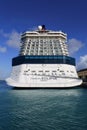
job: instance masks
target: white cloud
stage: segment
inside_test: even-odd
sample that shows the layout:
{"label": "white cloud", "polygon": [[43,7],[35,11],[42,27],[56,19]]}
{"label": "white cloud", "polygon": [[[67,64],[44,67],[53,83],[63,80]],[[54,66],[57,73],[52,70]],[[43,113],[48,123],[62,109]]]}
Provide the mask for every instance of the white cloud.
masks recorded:
{"label": "white cloud", "polygon": [[13,32],[9,34],[8,39],[6,43],[8,46],[15,48],[19,48],[20,44],[20,33],[19,33],[15,31],[11,31]]}
{"label": "white cloud", "polygon": [[20,44],[20,33],[16,32],[18,31],[13,31],[10,33],[5,33],[3,29],[0,29],[0,33],[1,37],[7,38],[5,40],[7,41],[5,43],[9,46],[15,48],[19,48]]}
{"label": "white cloud", "polygon": [[80,41],[74,38],[68,40],[68,44],[69,54],[72,55],[77,52],[80,48],[82,48],[84,44]]}
{"label": "white cloud", "polygon": [[4,37],[8,37],[9,35],[9,33],[5,33],[3,29],[0,29],[0,35]]}
{"label": "white cloud", "polygon": [[78,70],[82,69],[87,68],[87,55],[83,55],[85,56],[81,56],[78,64],[77,63],[77,68]]}
{"label": "white cloud", "polygon": [[5,53],[7,50],[7,48],[5,47],[0,46],[0,51],[1,53]]}

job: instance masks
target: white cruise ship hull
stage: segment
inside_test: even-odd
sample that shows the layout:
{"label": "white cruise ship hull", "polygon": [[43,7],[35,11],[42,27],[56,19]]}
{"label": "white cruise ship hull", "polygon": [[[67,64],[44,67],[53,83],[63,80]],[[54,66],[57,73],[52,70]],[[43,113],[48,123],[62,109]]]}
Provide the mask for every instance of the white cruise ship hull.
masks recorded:
{"label": "white cruise ship hull", "polygon": [[13,66],[12,70],[11,77],[10,77],[7,79],[6,80],[7,84],[14,87],[27,88],[65,88],[63,87],[67,88],[79,86],[82,82],[82,80],[78,78],[78,77],[75,66],[66,64],[23,64],[21,65]]}

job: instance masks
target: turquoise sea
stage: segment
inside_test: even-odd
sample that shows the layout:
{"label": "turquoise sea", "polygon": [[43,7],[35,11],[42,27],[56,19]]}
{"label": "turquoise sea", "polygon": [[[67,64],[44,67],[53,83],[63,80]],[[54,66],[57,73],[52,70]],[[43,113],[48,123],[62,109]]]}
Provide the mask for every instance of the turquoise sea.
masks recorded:
{"label": "turquoise sea", "polygon": [[0,82],[0,130],[87,130],[87,88],[83,88],[79,87],[71,89],[33,89],[21,90],[13,89],[9,86],[7,86],[5,82],[1,81]]}

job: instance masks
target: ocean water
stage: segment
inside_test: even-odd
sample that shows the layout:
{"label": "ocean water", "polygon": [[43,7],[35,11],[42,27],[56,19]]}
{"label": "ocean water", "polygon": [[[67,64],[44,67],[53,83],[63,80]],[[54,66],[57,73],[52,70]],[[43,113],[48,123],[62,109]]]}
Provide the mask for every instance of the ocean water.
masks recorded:
{"label": "ocean water", "polygon": [[87,130],[87,89],[79,87],[80,88],[66,89],[35,89],[21,90],[13,89],[9,86],[7,86],[5,82],[0,82],[0,130]]}

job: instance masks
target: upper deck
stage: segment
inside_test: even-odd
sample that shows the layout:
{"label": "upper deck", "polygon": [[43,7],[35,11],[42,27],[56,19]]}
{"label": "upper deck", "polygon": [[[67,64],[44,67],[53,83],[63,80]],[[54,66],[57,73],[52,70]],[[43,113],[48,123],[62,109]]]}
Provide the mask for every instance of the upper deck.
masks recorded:
{"label": "upper deck", "polygon": [[66,34],[61,31],[51,31],[46,29],[45,26],[46,25],[41,25],[43,26],[38,26],[38,29],[34,31],[27,31],[23,33],[22,32],[21,39],[21,47],[19,56],[20,55],[67,55],[67,56],[69,55],[66,42],[67,40],[67,34]]}

